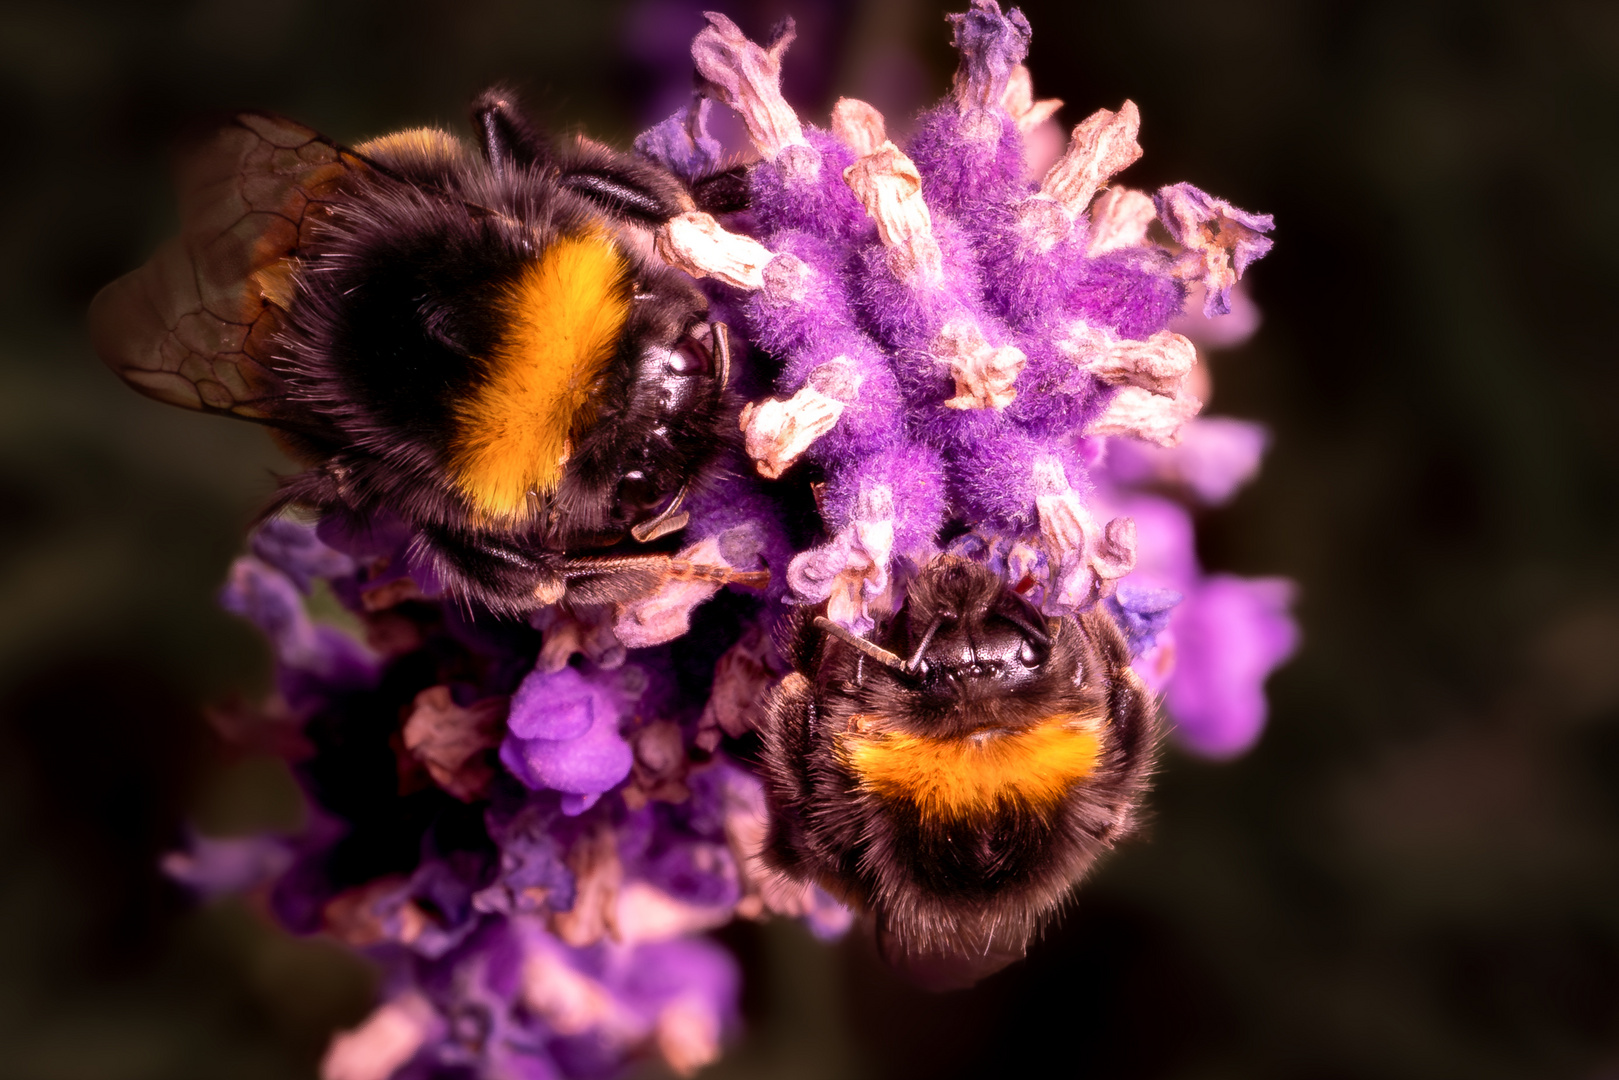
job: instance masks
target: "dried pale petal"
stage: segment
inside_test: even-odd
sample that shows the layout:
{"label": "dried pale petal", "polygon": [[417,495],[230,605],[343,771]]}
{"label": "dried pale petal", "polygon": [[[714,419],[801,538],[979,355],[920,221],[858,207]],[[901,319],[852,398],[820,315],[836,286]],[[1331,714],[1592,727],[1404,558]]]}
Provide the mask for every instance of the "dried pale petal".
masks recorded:
{"label": "dried pale petal", "polygon": [[669,940],[714,929],[730,921],[733,914],[733,904],[695,904],[684,901],[643,881],[636,880],[625,883],[619,891],[614,918],[614,937],[617,942],[628,945]]}
{"label": "dried pale petal", "polygon": [[1200,411],[1202,404],[1197,398],[1184,394],[1173,397],[1162,396],[1136,386],[1125,386],[1120,389],[1101,415],[1085,431],[1090,436],[1128,436],[1165,446],[1174,446],[1179,442],[1182,429]]}
{"label": "dried pale petal", "polygon": [[1034,100],[1032,78],[1029,70],[1024,64],[1017,64],[1010,73],[1001,101],[1002,108],[1011,115],[1020,133],[1026,135],[1055,114],[1064,103],[1059,99]]}
{"label": "dried pale petal", "polygon": [[1190,340],[1176,333],[1161,331],[1142,341],[1119,338],[1104,327],[1093,327],[1081,320],[1068,326],[1067,335],[1058,342],[1059,348],[1081,368],[1110,385],[1131,385],[1161,396],[1176,397],[1181,391],[1186,377],[1196,363],[1196,351]]}
{"label": "dried pale petal", "polygon": [[755,145],[766,158],[773,159],[790,145],[806,144],[800,123],[793,109],[785,102],[780,89],[782,56],[796,34],[789,18],[781,35],[766,49],[748,40],[732,20],[717,12],[705,12],[709,25],[697,35],[692,44],[692,58],[709,91],[740,114]]}
{"label": "dried pale petal", "polygon": [[948,365],[955,382],[955,396],[945,402],[946,407],[957,409],[990,408],[1003,409],[1017,398],[1013,386],[1028,360],[1023,352],[1014,346],[991,346],[978,326],[964,320],[952,320],[945,325],[930,346],[930,355],[936,362]]}
{"label": "dried pale petal", "polygon": [[[619,607],[614,627],[615,636],[628,648],[643,648],[673,640],[690,630],[690,612],[717,592],[721,584],[711,581],[671,577],[654,593]],[[709,537],[680,551],[675,558],[699,565],[722,567],[731,566],[724,556],[721,538]]]}
{"label": "dried pale petal", "polygon": [[1172,237],[1187,249],[1188,261],[1176,271],[1184,277],[1201,280],[1207,291],[1203,313],[1210,317],[1229,313],[1229,292],[1250,263],[1266,255],[1274,242],[1266,235],[1274,226],[1273,216],[1243,211],[1186,183],[1162,187],[1155,198],[1159,217]]}
{"label": "dried pale petal", "polygon": [[757,728],[763,719],[763,703],[770,687],[780,678],[783,664],[763,626],[754,626],[715,664],[713,686],[699,722],[698,744],[704,746],[704,732],[715,732],[704,748],[712,752],[719,744],[719,733],[735,738]]}
{"label": "dried pale petal", "polygon": [[686,801],[691,793],[685,781],[690,766],[680,726],[671,720],[658,718],[631,733],[630,740],[634,753],[631,781],[621,791],[626,803],[633,811],[653,801],[679,803]]}
{"label": "dried pale petal", "polygon": [[327,901],[322,910],[322,928],[338,940],[358,948],[393,942],[409,945],[417,941],[430,926],[428,916],[410,897],[411,880],[401,875],[389,875],[338,893]]}
{"label": "dried pale petal", "polygon": [[581,1035],[593,1028],[606,1026],[616,1029],[624,1027],[628,1018],[620,1016],[621,1008],[608,990],[600,982],[568,965],[553,949],[536,949],[525,958],[521,968],[520,989],[522,1003],[558,1033],[565,1036]]}
{"label": "dried pale petal", "polygon": [[685,995],[666,1006],[659,1012],[655,1027],[655,1041],[660,1055],[671,1070],[681,1077],[690,1077],[720,1057],[722,1027],[719,1016],[711,1004],[698,995]]}
{"label": "dried pale petal", "polygon": [[923,284],[938,282],[942,273],[942,254],[933,233],[931,214],[922,195],[920,174],[912,160],[890,142],[886,142],[874,152],[863,157],[844,170],[844,179],[876,224],[882,242],[890,251],[889,264],[898,278]]}
{"label": "dried pale petal", "polygon": [[1040,534],[1047,551],[1060,559],[1084,553],[1092,544],[1096,531],[1095,521],[1076,492],[1069,488],[1057,493],[1036,495],[1036,503],[1040,524]]}
{"label": "dried pale petal", "polygon": [[260,703],[250,703],[238,696],[232,696],[221,703],[204,707],[204,715],[211,728],[226,742],[248,753],[263,753],[281,757],[289,761],[298,761],[312,756],[316,751],[303,731],[309,716],[291,708],[284,696],[276,692]]}
{"label": "dried pale petal", "polygon": [[320,1064],[320,1080],[386,1080],[407,1063],[435,1033],[440,1023],[431,1004],[420,994],[413,991],[378,1006],[357,1028],[335,1034]]}
{"label": "dried pale petal", "polygon": [[875,152],[888,142],[884,119],[876,108],[861,100],[850,98],[839,98],[832,111],[831,125],[833,134],[853,150],[857,157],[864,157]]}
{"label": "dried pale petal", "polygon": [[417,695],[402,733],[405,750],[424,766],[438,786],[456,798],[468,803],[486,797],[495,774],[494,767],[486,751],[499,746],[504,736],[504,723],[509,703],[506,698],[484,698],[465,708],[455,703],[448,686],[441,685],[428,688]]}
{"label": "dried pale petal", "polygon": [[578,840],[568,852],[567,864],[575,879],[576,889],[574,904],[568,911],[554,913],[550,920],[550,928],[564,943],[579,948],[595,944],[606,934],[617,939],[616,916],[618,894],[623,885],[624,873],[618,852],[617,838],[611,826],[604,822]]}
{"label": "dried pale petal", "polygon": [[861,493],[853,512],[852,521],[826,544],[801,553],[792,560],[788,570],[789,587],[804,602],[827,601],[827,617],[857,633],[865,633],[875,625],[869,614],[870,605],[886,594],[891,584],[889,569],[895,539],[894,498],[892,490],[881,484]]}
{"label": "dried pale petal", "polygon": [[1111,251],[1142,245],[1146,240],[1148,229],[1157,216],[1157,209],[1151,197],[1143,192],[1114,185],[1105,189],[1097,196],[1090,209],[1090,231],[1085,254],[1093,258]]}
{"label": "dried pale petal", "polygon": [[541,609],[531,617],[531,624],[545,635],[535,669],[549,673],[559,672],[578,653],[598,667],[610,670],[622,666],[627,656],[625,647],[612,632],[616,613],[610,604],[576,605],[553,604]]}
{"label": "dried pale petal", "polygon": [[1074,128],[1065,154],[1046,175],[1041,184],[1040,196],[1058,203],[1075,216],[1085,211],[1095,193],[1114,175],[1139,159],[1143,152],[1137,140],[1140,124],[1139,110],[1132,101],[1126,100],[1117,113],[1102,108]]}
{"label": "dried pale petal", "polygon": [[1036,506],[1040,524],[1041,541],[1049,554],[1051,585],[1044,607],[1051,613],[1067,613],[1088,604],[1092,598],[1097,583],[1090,556],[1096,546],[1100,530],[1078,494],[1069,487],[1059,493],[1036,495]]}
{"label": "dried pale petal", "polygon": [[765,299],[776,304],[801,304],[816,284],[817,272],[798,256],[788,253],[777,254],[762,270],[762,288]]}
{"label": "dried pale petal", "polygon": [[755,239],[725,230],[711,215],[700,211],[690,211],[674,218],[658,229],[654,240],[656,251],[665,262],[696,277],[711,276],[737,288],[756,290],[764,286],[763,269],[775,256]]}
{"label": "dried pale petal", "polygon": [[819,438],[833,428],[845,408],[844,402],[806,385],[787,401],[768,399],[745,407],[740,418],[746,452],[754,461],[758,472],[767,479],[776,479]]}
{"label": "dried pale petal", "polygon": [[1111,593],[1111,582],[1132,572],[1136,563],[1136,526],[1133,518],[1119,517],[1109,521],[1098,539],[1091,557],[1091,565],[1098,577],[1103,582],[1104,594]]}

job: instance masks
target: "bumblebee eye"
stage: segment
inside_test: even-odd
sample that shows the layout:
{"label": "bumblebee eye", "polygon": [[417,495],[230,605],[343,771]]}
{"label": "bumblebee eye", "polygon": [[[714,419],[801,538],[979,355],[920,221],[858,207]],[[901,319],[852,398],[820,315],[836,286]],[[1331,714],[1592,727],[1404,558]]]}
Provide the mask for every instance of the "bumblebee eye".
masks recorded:
{"label": "bumblebee eye", "polygon": [[667,364],[667,369],[671,374],[681,376],[694,376],[711,374],[713,370],[713,361],[712,354],[706,346],[691,334],[686,334],[671,351]]}
{"label": "bumblebee eye", "polygon": [[640,470],[632,470],[623,476],[617,488],[616,499],[617,508],[622,516],[632,519],[640,513],[662,501],[662,494],[657,488],[656,484]]}
{"label": "bumblebee eye", "polygon": [[1043,662],[1043,658],[1034,643],[1025,640],[1018,654],[1018,660],[1025,668],[1036,668]]}

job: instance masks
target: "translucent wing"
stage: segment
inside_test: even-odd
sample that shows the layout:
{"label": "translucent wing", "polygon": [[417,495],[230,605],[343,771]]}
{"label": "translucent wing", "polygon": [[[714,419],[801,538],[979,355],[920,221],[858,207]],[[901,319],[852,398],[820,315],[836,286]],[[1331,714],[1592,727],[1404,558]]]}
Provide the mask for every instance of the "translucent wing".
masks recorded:
{"label": "translucent wing", "polygon": [[299,418],[289,414],[285,383],[269,348],[294,295],[296,260],[331,211],[332,201],[352,174],[368,167],[362,159],[302,125],[269,115],[247,113],[239,115],[184,165],[181,177],[181,235],[162,246],[145,265],[104,287],[90,306],[92,344],[107,364],[140,393],[190,409],[297,427]]}

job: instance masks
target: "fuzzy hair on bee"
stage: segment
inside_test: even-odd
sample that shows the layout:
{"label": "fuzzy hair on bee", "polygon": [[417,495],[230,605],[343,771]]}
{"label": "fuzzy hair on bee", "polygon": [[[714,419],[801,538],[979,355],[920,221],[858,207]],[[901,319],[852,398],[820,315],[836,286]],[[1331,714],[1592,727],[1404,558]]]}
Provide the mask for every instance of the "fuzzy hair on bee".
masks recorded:
{"label": "fuzzy hair on bee", "polygon": [[261,114],[240,114],[190,160],[182,176],[182,233],[142,267],[105,288],[91,307],[92,338],[105,361],[137,390],[170,403],[265,423],[305,469],[285,480],[275,507],[297,504],[357,525],[393,515],[413,529],[413,558],[427,565],[452,595],[498,612],[520,613],[563,598],[586,603],[627,600],[680,576],[757,584],[759,575],[687,563],[671,554],[689,495],[702,488],[737,435],[738,402],[726,387],[730,356],[726,327],[708,323],[706,298],[687,275],[664,264],[652,248],[655,227],[692,208],[730,210],[741,185],[726,173],[689,184],[662,168],[582,137],[553,143],[538,135],[506,92],[492,89],[473,103],[474,145],[437,128],[407,129],[347,149],[294,122]]}
{"label": "fuzzy hair on bee", "polygon": [[794,668],[767,703],[761,758],[773,820],[764,855],[776,870],[796,880],[812,881],[875,918],[879,946],[887,962],[925,986],[941,989],[968,985],[1020,958],[1097,858],[1134,829],[1160,740],[1156,704],[1130,666],[1129,650],[1119,630],[1101,608],[1049,621],[991,571],[967,560],[941,556],[912,581],[900,610],[865,640],[806,610],[789,625],[783,647]]}

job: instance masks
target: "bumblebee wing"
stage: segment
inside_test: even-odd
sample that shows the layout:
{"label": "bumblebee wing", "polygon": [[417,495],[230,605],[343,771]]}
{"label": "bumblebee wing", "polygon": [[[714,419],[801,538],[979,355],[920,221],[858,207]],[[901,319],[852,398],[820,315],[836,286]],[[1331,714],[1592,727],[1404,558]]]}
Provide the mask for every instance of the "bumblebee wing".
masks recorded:
{"label": "bumblebee wing", "polygon": [[331,212],[332,202],[352,174],[369,168],[362,158],[301,125],[262,113],[239,114],[181,167],[181,235],[165,244],[146,264],[103,288],[90,307],[91,342],[106,363],[136,390],[158,400],[196,410],[295,428],[306,426],[288,398],[286,380],[270,346],[294,297],[296,260]]}

